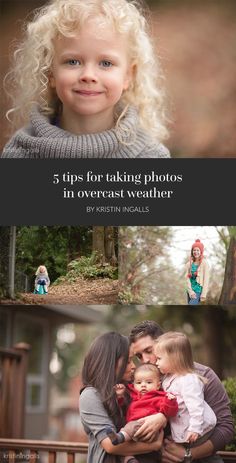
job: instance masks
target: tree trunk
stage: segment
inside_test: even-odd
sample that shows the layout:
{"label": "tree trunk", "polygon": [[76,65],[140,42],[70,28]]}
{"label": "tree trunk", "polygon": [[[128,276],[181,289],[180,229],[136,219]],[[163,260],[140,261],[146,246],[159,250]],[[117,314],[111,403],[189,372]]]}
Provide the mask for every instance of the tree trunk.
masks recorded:
{"label": "tree trunk", "polygon": [[110,264],[115,266],[117,264],[117,260],[115,252],[115,240],[114,227],[110,226],[106,226],[104,229],[104,238],[105,242],[104,243],[105,250],[105,254],[106,262],[107,260]]}
{"label": "tree trunk", "polygon": [[10,235],[9,256],[9,271],[8,276],[9,274],[8,285],[8,296],[13,299],[15,295],[15,264],[16,244],[16,226],[11,226],[10,229]]}
{"label": "tree trunk", "polygon": [[0,296],[7,296],[7,292],[9,277],[8,272],[9,274],[9,254],[10,232],[10,227],[5,226],[7,227],[0,227]]}
{"label": "tree trunk", "polygon": [[219,302],[220,305],[236,304],[236,237],[231,235],[229,246],[227,253],[226,262],[225,272],[223,285]]}
{"label": "tree trunk", "polygon": [[93,239],[92,250],[97,253],[100,259],[103,263],[107,262],[113,265],[117,265],[117,260],[115,252],[115,238],[114,227],[110,226],[103,227],[101,226],[93,226]]}
{"label": "tree trunk", "polygon": [[99,259],[101,259],[101,261],[105,261],[105,247],[104,242],[105,244],[104,233],[104,227],[102,226],[94,226],[93,229],[93,235],[92,250],[98,254]]}
{"label": "tree trunk", "polygon": [[205,362],[207,366],[210,366],[219,377],[222,378],[223,368],[223,361],[224,355],[222,345],[223,334],[222,329],[224,325],[224,313],[222,309],[218,307],[211,306],[210,308],[206,308],[203,319],[203,327],[202,331],[203,337],[203,344],[205,347]]}

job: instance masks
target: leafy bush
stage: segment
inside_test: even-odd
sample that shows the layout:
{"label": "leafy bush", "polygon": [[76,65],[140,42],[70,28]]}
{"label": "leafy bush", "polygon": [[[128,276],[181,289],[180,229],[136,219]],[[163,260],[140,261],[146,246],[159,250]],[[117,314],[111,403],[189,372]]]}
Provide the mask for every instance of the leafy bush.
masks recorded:
{"label": "leafy bush", "polygon": [[231,451],[236,451],[236,378],[228,378],[222,382],[226,390],[230,400],[230,406],[232,414],[234,421],[235,429],[235,433],[234,438],[231,444],[226,447],[226,450]]}
{"label": "leafy bush", "polygon": [[78,259],[71,261],[68,266],[68,271],[66,275],[58,278],[53,284],[59,284],[66,281],[71,283],[75,282],[79,278],[90,279],[103,278],[118,279],[118,272],[117,267],[114,267],[107,263],[103,263],[97,253],[92,253],[90,257],[83,256]]}
{"label": "leafy bush", "polygon": [[119,297],[119,302],[122,304],[143,304],[144,298],[143,290],[142,292],[141,290],[139,294],[133,292],[131,287],[127,286],[120,290],[118,297]]}

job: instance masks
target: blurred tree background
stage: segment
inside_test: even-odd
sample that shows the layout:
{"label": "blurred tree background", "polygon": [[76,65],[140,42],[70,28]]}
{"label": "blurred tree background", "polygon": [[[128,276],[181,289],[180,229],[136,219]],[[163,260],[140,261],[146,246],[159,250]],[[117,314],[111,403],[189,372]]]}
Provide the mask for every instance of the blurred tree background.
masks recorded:
{"label": "blurred tree background", "polygon": [[236,88],[235,73],[236,75],[235,52],[236,30],[235,26],[236,12],[236,4],[234,0],[189,0],[165,0],[151,2],[155,12],[153,30],[166,78],[166,87],[169,100],[171,127],[171,135],[168,145],[174,157],[236,157],[236,134],[234,129],[236,122],[235,100]]}
{"label": "blurred tree background", "polygon": [[72,377],[80,375],[83,360],[88,349],[95,337],[110,330],[114,330],[128,336],[133,326],[143,320],[154,320],[161,325],[164,331],[174,330],[184,332],[190,339],[193,350],[194,360],[212,367],[221,379],[236,375],[236,356],[235,343],[236,313],[235,307],[223,306],[208,306],[191,309],[187,306],[175,306],[115,305],[113,306],[101,306],[101,323],[89,326],[83,330],[77,325],[66,325],[55,332],[54,356],[57,360],[53,372],[54,382],[61,391],[66,390]]}
{"label": "blurred tree background", "polygon": [[206,303],[211,304],[236,304],[236,226],[222,227],[157,227],[136,226],[132,227],[119,227],[119,277],[121,282],[120,297],[122,303],[169,304],[186,304],[186,266],[189,261],[192,243],[199,237],[205,246],[204,254],[210,266],[210,282]]}
{"label": "blurred tree background", "polygon": [[[236,120],[235,102],[236,88],[236,70],[235,53],[236,31],[235,25],[236,13],[236,2],[232,0],[166,0],[156,0],[147,2],[151,10],[148,14],[154,39],[164,72],[170,122],[170,138],[167,143],[174,157],[220,157],[225,156],[236,157],[236,134],[235,130]],[[0,71],[1,83],[8,69],[12,49],[10,45],[14,39],[19,39],[22,22],[33,9],[46,3],[42,0],[1,0],[1,67]],[[9,124],[4,117],[8,105],[4,95],[1,107],[1,129],[0,150],[9,137]]]}

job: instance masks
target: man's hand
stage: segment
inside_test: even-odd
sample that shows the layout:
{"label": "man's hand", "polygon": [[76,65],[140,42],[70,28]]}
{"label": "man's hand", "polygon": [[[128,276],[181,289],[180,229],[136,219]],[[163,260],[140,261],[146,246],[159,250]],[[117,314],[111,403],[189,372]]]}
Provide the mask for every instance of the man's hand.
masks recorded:
{"label": "man's hand", "polygon": [[177,444],[172,441],[172,440],[168,438],[164,440],[164,441],[162,449],[162,463],[179,463],[183,461],[185,453],[185,449],[181,444]]}
{"label": "man's hand", "polygon": [[151,442],[155,440],[158,432],[164,427],[165,427],[167,423],[167,419],[166,418],[162,413],[158,413],[158,414],[148,416],[139,420],[142,424],[138,431],[135,433],[134,438],[137,439],[147,442]]}
{"label": "man's hand", "polygon": [[164,436],[164,432],[162,429],[158,434],[158,436],[156,442],[156,446],[155,450],[157,451],[161,449],[163,441]]}

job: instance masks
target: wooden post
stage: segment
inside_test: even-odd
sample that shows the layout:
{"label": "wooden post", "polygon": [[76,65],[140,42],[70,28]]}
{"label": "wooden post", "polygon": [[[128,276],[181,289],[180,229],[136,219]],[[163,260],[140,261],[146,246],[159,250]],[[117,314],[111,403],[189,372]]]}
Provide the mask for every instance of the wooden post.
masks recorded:
{"label": "wooden post", "polygon": [[0,348],[1,369],[2,373],[0,395],[0,437],[9,438],[18,438],[23,437],[24,433],[25,398],[26,382],[28,355],[30,347],[28,344],[20,343],[11,349],[4,349]]}
{"label": "wooden post", "polygon": [[56,463],[57,456],[57,452],[55,451],[50,451],[48,454],[48,463]]}
{"label": "wooden post", "polygon": [[69,453],[68,451],[67,456],[67,463],[75,463],[75,453]]}
{"label": "wooden post", "polygon": [[10,391],[11,377],[10,379],[12,364],[12,359],[8,357],[3,357],[2,362],[2,375],[1,408],[1,416],[0,437],[11,436],[11,426],[10,419],[8,411],[8,406],[11,401],[11,389]]}

